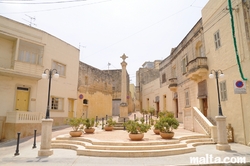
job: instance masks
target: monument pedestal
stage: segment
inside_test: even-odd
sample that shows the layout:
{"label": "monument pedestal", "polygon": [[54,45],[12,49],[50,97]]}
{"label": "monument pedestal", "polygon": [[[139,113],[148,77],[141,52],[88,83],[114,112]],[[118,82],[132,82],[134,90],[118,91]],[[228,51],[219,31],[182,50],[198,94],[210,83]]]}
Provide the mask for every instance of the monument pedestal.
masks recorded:
{"label": "monument pedestal", "polygon": [[216,149],[219,150],[228,151],[226,150],[231,150],[229,143],[228,145],[227,134],[226,121],[226,117],[224,116],[216,116],[217,132],[217,140]]}
{"label": "monument pedestal", "polygon": [[128,119],[128,106],[120,106],[120,116],[118,120],[118,122],[124,122],[124,117],[126,122]]}
{"label": "monument pedestal", "polygon": [[38,156],[49,156],[53,154],[53,150],[51,150],[51,146],[52,132],[52,127],[53,119],[42,119],[42,126],[41,137],[41,141],[40,150],[38,152]]}

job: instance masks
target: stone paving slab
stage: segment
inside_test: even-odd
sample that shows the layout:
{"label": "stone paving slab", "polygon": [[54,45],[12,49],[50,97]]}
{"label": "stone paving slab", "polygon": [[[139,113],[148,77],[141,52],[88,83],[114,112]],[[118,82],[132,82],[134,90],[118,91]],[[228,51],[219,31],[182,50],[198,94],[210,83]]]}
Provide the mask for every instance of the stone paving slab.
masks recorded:
{"label": "stone paving slab", "polygon": [[[235,143],[230,143],[231,149],[230,151],[217,151],[215,145],[205,145],[197,146],[196,152],[178,155],[157,157],[120,158],[118,157],[101,157],[79,156],[76,155],[76,151],[72,150],[64,149],[53,149],[53,155],[46,157],[38,157],[38,152],[40,145],[40,140],[41,138],[39,134],[37,137],[37,148],[32,149],[33,145],[33,137],[29,137],[21,139],[20,143],[19,150],[20,155],[14,156],[16,148],[16,140],[0,143],[0,166],[14,166],[18,165],[23,166],[41,166],[45,165],[62,166],[76,166],[80,165],[89,166],[158,166],[181,165],[207,165],[209,164],[214,166],[217,165],[221,166],[224,165],[237,165],[235,164],[217,164],[209,162],[207,163],[202,162],[202,160],[198,164],[190,163],[190,157],[199,157],[199,159],[205,159],[207,156],[214,159],[216,157],[223,159],[225,158],[234,159],[237,157],[245,157],[247,164],[236,164],[239,165],[250,165],[250,147],[243,145]],[[95,134],[82,135],[86,137],[96,139],[115,141],[129,141],[126,131],[121,130],[112,132],[113,133],[104,132],[98,127]],[[53,130],[52,137],[54,138],[60,135],[68,134],[71,129],[72,128],[64,126],[63,128],[57,130]],[[181,127],[175,131],[177,137],[183,135],[189,135],[194,133],[185,130]],[[154,140],[161,141],[160,136],[156,138],[150,130],[145,137],[146,141]]]}

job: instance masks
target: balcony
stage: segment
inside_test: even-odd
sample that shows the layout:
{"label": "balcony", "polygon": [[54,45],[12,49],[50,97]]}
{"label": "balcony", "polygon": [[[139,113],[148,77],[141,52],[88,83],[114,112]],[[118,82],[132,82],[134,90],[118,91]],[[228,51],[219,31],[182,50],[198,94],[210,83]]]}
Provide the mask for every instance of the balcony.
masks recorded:
{"label": "balcony", "polygon": [[177,88],[177,78],[171,78],[169,79],[170,83],[168,87],[171,91],[176,92]]}
{"label": "balcony", "polygon": [[207,57],[198,57],[194,59],[189,62],[188,61],[187,68],[187,72],[186,76],[192,80],[196,81],[200,81],[201,80],[205,77],[206,77],[208,72]]}
{"label": "balcony", "polygon": [[0,65],[0,74],[6,76],[11,76],[25,78],[36,80],[40,80],[41,78],[41,73],[43,73],[43,67],[39,65],[32,64],[16,61],[15,60],[14,69],[8,68],[2,68]]}

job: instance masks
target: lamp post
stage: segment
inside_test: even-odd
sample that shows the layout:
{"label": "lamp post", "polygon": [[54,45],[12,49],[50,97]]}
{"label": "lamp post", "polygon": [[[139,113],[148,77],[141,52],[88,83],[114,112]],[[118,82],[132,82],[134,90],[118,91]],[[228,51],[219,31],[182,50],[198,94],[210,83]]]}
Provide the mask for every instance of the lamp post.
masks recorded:
{"label": "lamp post", "polygon": [[223,115],[221,107],[220,99],[219,88],[218,79],[219,77],[223,77],[224,75],[222,71],[223,70],[211,70],[210,75],[209,73],[209,78],[214,78],[214,73],[215,75],[217,87],[218,100],[219,108],[219,115],[214,118],[216,118],[217,130],[217,138],[215,137],[213,138],[217,141],[214,142],[217,142],[216,147],[217,150],[229,150],[231,149],[229,143],[228,145],[227,136],[226,125],[226,117],[224,116]]}
{"label": "lamp post", "polygon": [[[219,113],[218,111],[219,115],[219,116],[223,116],[221,105],[220,98],[219,89],[218,78],[221,77],[221,78],[225,76],[224,75],[222,71],[223,70],[216,70],[218,71],[214,70],[211,70],[209,76],[209,78],[214,78],[214,75],[215,74],[216,81],[217,87],[218,101]],[[214,72],[214,74],[212,73]]]}
{"label": "lamp post", "polygon": [[49,76],[48,78],[49,80],[48,95],[47,108],[46,113],[46,117],[44,118],[49,119],[50,117],[49,106],[50,100],[50,96],[51,82],[52,75],[55,71],[55,74],[52,76],[57,79],[58,77],[59,79],[59,74],[58,74],[56,69],[45,69],[43,75],[42,73],[42,78],[45,79],[47,78],[47,76],[46,72],[48,72]]}

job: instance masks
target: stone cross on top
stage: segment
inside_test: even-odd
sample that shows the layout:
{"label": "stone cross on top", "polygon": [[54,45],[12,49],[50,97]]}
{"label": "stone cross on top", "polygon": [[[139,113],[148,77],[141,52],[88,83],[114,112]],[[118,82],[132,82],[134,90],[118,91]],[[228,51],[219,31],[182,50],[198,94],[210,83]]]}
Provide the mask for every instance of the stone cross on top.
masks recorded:
{"label": "stone cross on top", "polygon": [[122,58],[123,60],[124,63],[125,61],[125,59],[129,57],[124,54],[119,58]]}

